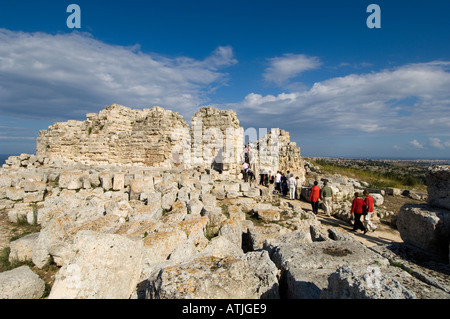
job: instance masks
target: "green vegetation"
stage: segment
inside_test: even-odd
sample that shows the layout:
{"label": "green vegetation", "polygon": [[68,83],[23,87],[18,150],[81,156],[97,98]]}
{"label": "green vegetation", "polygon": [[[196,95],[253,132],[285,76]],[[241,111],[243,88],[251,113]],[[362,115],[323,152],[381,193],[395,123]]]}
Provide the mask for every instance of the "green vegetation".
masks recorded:
{"label": "green vegetation", "polygon": [[[347,162],[345,166],[337,162],[332,162],[321,159],[311,160],[309,161],[314,165],[320,166],[322,171],[331,174],[338,174],[359,180],[369,183],[371,188],[384,189],[389,187],[398,188],[414,188],[425,191],[426,187],[418,177],[416,173],[415,176],[407,174],[406,169],[402,168],[386,167],[386,165],[381,165],[377,166],[372,163],[372,166],[366,165],[363,169],[363,166],[355,164],[349,165]],[[379,167],[382,166],[383,170]]]}

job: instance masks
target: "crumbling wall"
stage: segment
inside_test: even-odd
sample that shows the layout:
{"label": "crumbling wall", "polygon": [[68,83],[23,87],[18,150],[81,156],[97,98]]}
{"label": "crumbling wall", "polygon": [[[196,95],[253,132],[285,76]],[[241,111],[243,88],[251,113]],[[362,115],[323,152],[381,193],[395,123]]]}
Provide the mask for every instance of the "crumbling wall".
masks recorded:
{"label": "crumbling wall", "polygon": [[[158,107],[150,109],[138,110],[114,104],[97,113],[88,113],[86,121],[69,121],[62,123],[56,123],[45,130],[40,131],[37,141],[37,157],[54,161],[92,165],[123,165],[174,168],[189,169],[195,167],[202,167],[206,169],[213,169],[232,178],[239,176],[244,158],[244,132],[234,110],[221,110],[211,107],[203,107],[191,118],[191,128],[178,113]],[[258,149],[252,149],[252,164],[255,174],[259,174],[259,168],[270,170],[274,173],[278,170],[285,172],[288,170],[303,181],[305,173],[300,153],[300,149],[295,143],[290,141],[289,133],[279,129],[273,129],[258,142]]]}
{"label": "crumbling wall", "polygon": [[189,139],[189,133],[188,125],[179,114],[159,107],[155,107],[151,109],[137,110],[115,104],[106,108],[98,113],[88,113],[86,121],[70,121],[63,123],[56,123],[45,130],[40,131],[37,141],[37,155],[51,160],[60,159],[70,162],[78,162],[93,165],[136,165],[160,167],[169,167],[178,166],[180,163],[173,159],[172,153],[175,147],[182,143],[184,139]]}
{"label": "crumbling wall", "polygon": [[274,174],[278,171],[280,171],[285,174],[289,171],[294,177],[298,176],[300,186],[305,180],[305,171],[302,159],[300,153],[300,147],[290,140],[290,136],[288,132],[281,129],[272,129],[270,132],[257,141],[254,146],[250,148],[250,164],[256,175],[260,174],[262,172]]}
{"label": "crumbling wall", "polygon": [[192,164],[214,169],[225,174],[236,176],[240,173],[240,167],[243,160],[243,146],[244,142],[243,138],[244,134],[241,126],[235,112],[231,110],[220,110],[210,107],[204,107],[192,117],[191,124],[192,150]]}

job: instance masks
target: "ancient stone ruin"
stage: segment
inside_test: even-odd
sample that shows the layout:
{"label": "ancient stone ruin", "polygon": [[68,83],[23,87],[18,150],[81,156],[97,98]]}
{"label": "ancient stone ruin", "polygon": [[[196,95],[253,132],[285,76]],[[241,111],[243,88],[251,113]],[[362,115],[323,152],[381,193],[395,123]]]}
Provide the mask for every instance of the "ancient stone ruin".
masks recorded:
{"label": "ancient stone ruin", "polygon": [[[137,110],[115,104],[105,108],[97,114],[89,113],[86,121],[70,121],[63,123],[56,123],[45,130],[39,132],[36,156],[53,162],[72,163],[81,163],[87,165],[116,165],[189,169],[199,167],[216,170],[223,174],[237,177],[241,172],[241,167],[244,160],[243,150],[244,146],[244,132],[234,111],[225,111],[205,106],[191,118],[191,128],[178,113],[156,107],[151,109]],[[290,141],[289,134],[282,130],[277,129],[272,131],[256,143],[261,146],[261,150],[252,150],[253,158],[251,165],[255,171],[263,166],[272,172],[291,169],[304,180],[304,171],[300,155],[300,148]]]}

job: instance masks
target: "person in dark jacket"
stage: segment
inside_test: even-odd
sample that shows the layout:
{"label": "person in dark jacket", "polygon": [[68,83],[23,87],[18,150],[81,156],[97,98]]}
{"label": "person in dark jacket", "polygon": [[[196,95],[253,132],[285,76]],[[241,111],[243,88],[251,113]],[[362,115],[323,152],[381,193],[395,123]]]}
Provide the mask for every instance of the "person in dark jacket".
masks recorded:
{"label": "person in dark jacket", "polygon": [[360,196],[360,195],[357,191],[354,195],[354,199],[352,205],[351,214],[354,214],[355,220],[354,224],[353,231],[357,231],[358,229],[362,230],[364,234],[368,231],[367,230],[361,221],[361,217],[363,213],[363,206],[365,205],[364,201]]}

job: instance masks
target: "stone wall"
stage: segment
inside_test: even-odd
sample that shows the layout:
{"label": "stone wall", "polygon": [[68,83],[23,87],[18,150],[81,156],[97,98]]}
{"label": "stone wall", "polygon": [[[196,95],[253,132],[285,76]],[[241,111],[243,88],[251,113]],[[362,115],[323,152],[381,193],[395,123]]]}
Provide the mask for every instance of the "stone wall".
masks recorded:
{"label": "stone wall", "polygon": [[250,151],[250,162],[255,174],[260,174],[261,170],[268,173],[276,174],[277,170],[285,174],[288,171],[294,175],[299,177],[299,183],[302,184],[305,180],[305,171],[302,159],[300,155],[300,147],[297,146],[296,143],[291,141],[289,133],[281,129],[272,129],[269,133],[262,137],[254,146]]}
{"label": "stone wall", "polygon": [[[211,107],[203,107],[191,118],[191,128],[178,113],[158,107],[150,109],[137,110],[114,104],[97,113],[89,113],[85,121],[69,121],[62,123],[57,123],[38,133],[36,157],[51,162],[60,162],[64,164],[79,163],[87,165],[118,165],[190,169],[198,167],[215,170],[234,179],[239,176],[244,158],[244,132],[234,111],[230,110],[221,110]],[[275,128],[257,142],[258,147],[251,150],[252,168],[257,175],[261,169],[274,172],[278,170],[285,172],[289,170],[303,182],[305,174],[299,147],[290,140],[289,132]]]}
{"label": "stone wall", "polygon": [[205,168],[212,168],[223,173],[237,176],[240,172],[240,165],[243,160],[243,147],[244,143],[243,136],[243,129],[240,124],[235,112],[231,110],[220,110],[210,107],[204,107],[192,117],[191,123],[192,153],[192,163],[195,165],[205,166]]}
{"label": "stone wall", "polygon": [[137,110],[115,104],[105,108],[97,114],[89,113],[86,121],[70,121],[63,123],[56,123],[45,130],[40,131],[37,141],[37,156],[47,158],[52,160],[59,159],[69,162],[77,162],[92,165],[126,165],[164,167],[172,167],[181,163],[173,159],[172,152],[176,146],[182,144],[184,139],[189,138],[188,131],[188,125],[179,114],[159,107],[155,107],[151,109]]}

